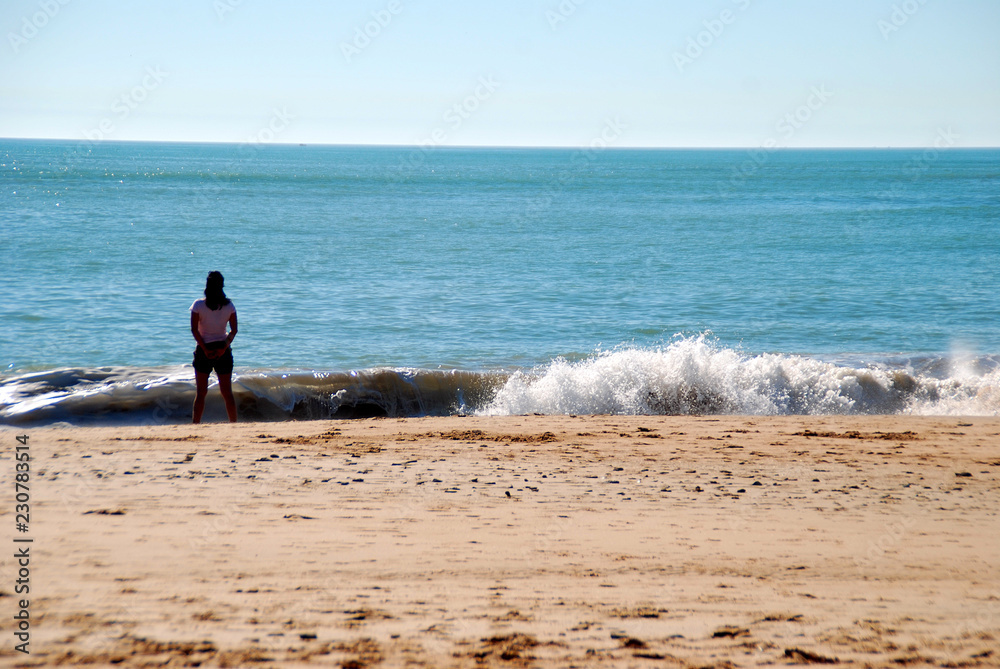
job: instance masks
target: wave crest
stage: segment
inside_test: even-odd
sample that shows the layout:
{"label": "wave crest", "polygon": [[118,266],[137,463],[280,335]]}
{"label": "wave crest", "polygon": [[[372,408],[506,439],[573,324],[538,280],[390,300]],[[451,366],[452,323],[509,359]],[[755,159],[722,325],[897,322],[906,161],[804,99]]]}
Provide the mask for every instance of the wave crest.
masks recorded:
{"label": "wave crest", "polygon": [[[246,420],[301,420],[385,416],[400,417],[473,413],[482,415],[555,414],[745,414],[749,415],[840,414],[1000,415],[1000,356],[931,357],[870,362],[834,362],[783,353],[754,355],[718,345],[705,335],[678,339],[660,348],[622,348],[573,362],[560,358],[531,371],[481,372],[393,368],[378,368],[347,372],[320,372],[273,370],[239,373],[233,381],[240,416]],[[92,369],[70,368],[0,378],[0,424],[91,423],[175,423],[189,421],[195,386],[191,368],[106,368]],[[210,393],[204,420],[226,419],[218,393]]]}
{"label": "wave crest", "polygon": [[1000,366],[991,358],[982,359],[982,365],[993,370],[984,374],[938,379],[915,370],[884,365],[850,367],[796,355],[774,354],[752,355],[713,344],[705,335],[678,340],[663,348],[604,351],[578,363],[559,359],[540,369],[515,373],[479,413],[490,415],[542,413],[547,414],[745,414],[749,415],[860,414],[996,415],[1000,409]]}

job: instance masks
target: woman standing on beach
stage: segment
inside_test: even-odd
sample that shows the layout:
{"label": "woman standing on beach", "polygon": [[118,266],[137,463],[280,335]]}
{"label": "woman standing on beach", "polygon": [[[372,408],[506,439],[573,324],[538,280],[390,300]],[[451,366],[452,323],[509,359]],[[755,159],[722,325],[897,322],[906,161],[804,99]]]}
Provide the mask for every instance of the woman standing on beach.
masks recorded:
{"label": "woman standing on beach", "polygon": [[233,304],[224,294],[224,277],[219,271],[212,271],[207,276],[204,299],[196,300],[191,307],[191,331],[197,342],[193,363],[195,369],[197,394],[193,407],[193,423],[200,423],[208,388],[209,377],[214,368],[217,375],[220,391],[223,397],[230,422],[237,422],[237,412],[231,386],[231,379],[234,363],[230,346],[238,331],[236,311]]}

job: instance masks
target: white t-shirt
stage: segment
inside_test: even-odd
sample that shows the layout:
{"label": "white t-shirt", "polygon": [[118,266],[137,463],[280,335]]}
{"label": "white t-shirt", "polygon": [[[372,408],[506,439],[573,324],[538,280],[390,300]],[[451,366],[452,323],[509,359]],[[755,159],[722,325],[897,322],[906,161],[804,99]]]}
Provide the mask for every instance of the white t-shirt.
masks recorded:
{"label": "white t-shirt", "polygon": [[190,311],[199,315],[198,329],[205,343],[209,343],[224,340],[228,337],[227,325],[231,316],[236,313],[235,307],[232,301],[217,310],[211,310],[207,305],[205,299],[199,299],[192,304]]}

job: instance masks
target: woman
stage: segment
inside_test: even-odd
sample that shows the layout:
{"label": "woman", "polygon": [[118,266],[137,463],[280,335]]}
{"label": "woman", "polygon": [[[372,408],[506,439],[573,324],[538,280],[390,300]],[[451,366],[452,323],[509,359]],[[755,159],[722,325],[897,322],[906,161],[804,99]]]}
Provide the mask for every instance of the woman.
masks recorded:
{"label": "woman", "polygon": [[193,363],[195,369],[197,394],[193,407],[193,423],[200,423],[206,398],[210,373],[215,370],[230,422],[237,422],[237,413],[231,385],[231,379],[234,363],[230,346],[238,331],[236,309],[224,292],[224,277],[219,271],[212,271],[207,276],[204,299],[196,300],[191,307],[191,331],[197,342]]}

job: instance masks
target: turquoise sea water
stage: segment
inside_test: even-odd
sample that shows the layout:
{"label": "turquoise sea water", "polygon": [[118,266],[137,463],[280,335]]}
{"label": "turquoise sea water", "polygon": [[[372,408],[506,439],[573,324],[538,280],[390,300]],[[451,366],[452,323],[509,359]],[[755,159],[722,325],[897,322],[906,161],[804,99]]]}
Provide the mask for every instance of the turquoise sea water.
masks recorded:
{"label": "turquoise sea water", "polygon": [[183,421],[191,389],[189,305],[200,296],[208,270],[221,270],[239,314],[236,383],[245,415],[260,417],[479,412],[628,412],[829,413],[852,412],[996,413],[1000,408],[1000,150],[667,150],[475,149],[216,145],[0,140],[0,257],[4,268],[0,285],[0,422],[71,420],[148,420],[154,404],[162,420]]}

